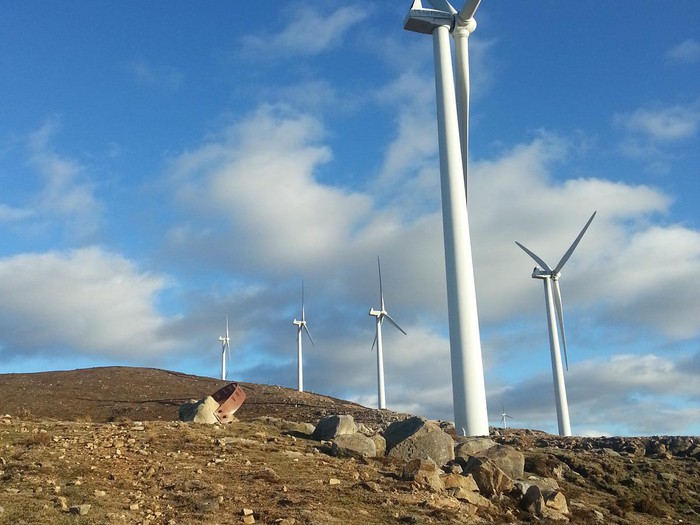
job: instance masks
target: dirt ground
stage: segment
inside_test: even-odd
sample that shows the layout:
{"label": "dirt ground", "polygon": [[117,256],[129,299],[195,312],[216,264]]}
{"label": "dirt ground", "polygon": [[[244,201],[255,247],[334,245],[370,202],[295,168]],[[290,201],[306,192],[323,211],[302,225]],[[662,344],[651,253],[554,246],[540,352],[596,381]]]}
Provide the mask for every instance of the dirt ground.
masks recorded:
{"label": "dirt ground", "polygon": [[[368,408],[340,400],[273,386],[243,385],[249,398],[237,414],[241,421],[225,426],[176,422],[178,405],[191,398],[200,398],[225,385],[222,381],[151,369],[103,368],[82,371],[0,375],[0,523],[33,525],[76,524],[208,524],[256,523],[289,525],[378,524],[549,523],[519,510],[509,496],[494,497],[490,508],[479,510],[444,494],[432,492],[399,478],[403,466],[386,459],[340,459],[326,454],[321,444],[298,432],[287,431],[280,420],[314,423],[329,413],[350,414],[371,428],[380,428],[403,415]],[[700,523],[700,440],[696,438],[562,438],[535,431],[519,429],[493,431],[492,439],[523,451],[527,474],[556,478],[569,503],[569,523],[633,524]]]}

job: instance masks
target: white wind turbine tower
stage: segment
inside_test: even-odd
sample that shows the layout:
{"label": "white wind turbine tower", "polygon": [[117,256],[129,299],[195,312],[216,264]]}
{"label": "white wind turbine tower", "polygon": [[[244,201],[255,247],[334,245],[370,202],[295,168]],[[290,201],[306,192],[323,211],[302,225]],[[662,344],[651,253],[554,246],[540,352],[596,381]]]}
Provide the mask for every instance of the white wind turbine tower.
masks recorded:
{"label": "white wind turbine tower", "polygon": [[[445,0],[430,0],[435,9],[424,9],[421,0],[414,0],[404,23],[404,29],[430,35],[433,37],[443,220],[453,394],[455,425],[458,433],[470,436],[488,435],[489,430],[477,306],[466,196],[466,186],[468,162],[468,132],[470,91],[468,57],[468,38],[477,26],[473,16],[481,0],[467,0],[459,12]],[[454,36],[456,52],[456,89],[449,38],[450,32]]]}
{"label": "white wind turbine tower", "polygon": [[301,320],[294,319],[293,324],[297,326],[297,353],[298,365],[297,369],[298,375],[298,392],[304,392],[303,381],[303,369],[302,346],[302,331],[305,331],[312,345],[315,346],[305,319],[304,298],[304,284],[302,280],[302,291],[301,314]]}
{"label": "white wind turbine tower", "polygon": [[226,363],[227,353],[230,360],[230,345],[229,328],[228,315],[226,318],[226,336],[220,336],[219,339],[222,345],[221,366],[221,379],[226,381]]}
{"label": "white wind turbine tower", "polygon": [[369,315],[376,317],[376,334],[372,345],[372,349],[377,345],[377,372],[378,394],[378,409],[386,409],[385,394],[383,355],[382,334],[382,324],[385,318],[396,328],[405,335],[407,335],[405,331],[400,327],[388,313],[386,309],[383,295],[380,260],[378,256],[379,287],[380,291],[380,309],[375,311],[372,307],[369,311]]}
{"label": "white wind turbine tower", "polygon": [[571,436],[571,429],[566,391],[560,351],[560,336],[564,352],[566,367],[568,371],[568,358],[566,348],[566,342],[563,317],[563,308],[559,283],[561,270],[573,253],[597,213],[594,212],[579,234],[554,269],[550,268],[545,261],[516,240],[517,245],[536,261],[539,266],[534,268],[532,278],[543,279],[548,327],[557,414],[558,428],[560,436]]}

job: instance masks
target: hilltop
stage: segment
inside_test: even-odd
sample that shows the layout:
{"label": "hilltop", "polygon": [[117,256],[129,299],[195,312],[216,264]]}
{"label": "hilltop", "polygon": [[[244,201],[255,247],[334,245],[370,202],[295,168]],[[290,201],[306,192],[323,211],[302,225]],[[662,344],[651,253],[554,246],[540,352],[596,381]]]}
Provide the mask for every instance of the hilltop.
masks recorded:
{"label": "hilltop", "polygon": [[[204,426],[176,421],[178,408],[182,402],[210,394],[224,385],[223,381],[154,369],[111,367],[75,371],[0,375],[0,489],[0,523],[36,525],[73,524],[192,524],[257,523],[291,525],[378,524],[556,523],[524,511],[507,494],[492,495],[488,508],[475,508],[443,491],[431,490],[402,476],[404,465],[388,458],[341,458],[328,455],[328,448],[300,430],[305,422],[313,424],[328,414],[349,414],[368,428],[378,430],[409,415],[366,408],[351,402],[274,386],[242,384],[248,399],[236,415],[240,421],[226,426]],[[492,439],[524,453],[526,475],[551,480],[567,499],[569,523],[627,524],[700,523],[700,439],[689,437],[613,438],[563,438],[530,429],[492,430]],[[76,514],[66,512],[72,505]]]}

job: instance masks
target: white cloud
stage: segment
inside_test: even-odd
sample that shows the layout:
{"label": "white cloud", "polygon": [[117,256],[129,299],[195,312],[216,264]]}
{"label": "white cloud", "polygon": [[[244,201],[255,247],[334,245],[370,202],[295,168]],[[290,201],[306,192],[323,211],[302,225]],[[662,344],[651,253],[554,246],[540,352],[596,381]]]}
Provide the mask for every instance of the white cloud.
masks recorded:
{"label": "white cloud", "polygon": [[138,60],[127,63],[127,69],[138,83],[148,87],[167,90],[175,90],[181,86],[184,78],[184,75],[174,67],[166,65],[156,65],[150,64],[142,60]]}
{"label": "white cloud", "polygon": [[87,238],[96,233],[100,225],[102,206],[94,194],[93,184],[85,173],[85,168],[77,161],[56,152],[51,146],[50,141],[57,128],[55,121],[49,121],[29,136],[30,162],[43,178],[43,184],[38,196],[32,203],[36,216],[49,221],[59,219],[68,232],[80,238]]}
{"label": "white cloud", "polygon": [[0,259],[0,303],[3,314],[0,318],[0,348],[5,355],[49,353],[55,357],[68,350],[79,353],[147,359],[163,351],[172,342],[159,338],[164,321],[155,310],[156,295],[166,285],[162,277],[138,271],[130,260],[94,247],[66,252],[28,253]]}
{"label": "white cloud", "polygon": [[696,134],[700,123],[700,107],[697,102],[686,106],[679,105],[663,108],[640,108],[631,113],[615,115],[614,122],[628,131],[654,141],[669,142],[690,138]]}
{"label": "white cloud", "polygon": [[29,209],[11,207],[0,203],[0,223],[18,222],[32,217],[35,215],[33,211]]}
{"label": "white cloud", "polygon": [[296,3],[292,6],[286,8],[288,24],[280,32],[258,36],[246,36],[242,38],[243,47],[241,52],[253,59],[262,55],[274,59],[279,59],[297,56],[317,55],[340,45],[346,32],[363,20],[368,16],[367,9],[352,5],[341,7],[328,14],[322,13],[317,6],[309,7],[300,3]]}
{"label": "white cloud", "polygon": [[684,63],[694,63],[700,61],[700,43],[692,39],[687,39],[670,50],[667,54],[668,58],[674,61]]}
{"label": "white cloud", "polygon": [[[321,264],[346,250],[345,246],[366,220],[372,203],[367,196],[340,188],[323,185],[315,181],[314,173],[318,166],[329,161],[331,157],[329,149],[318,142],[324,132],[320,123],[311,117],[290,112],[280,106],[262,108],[230,130],[222,142],[209,143],[176,159],[172,167],[180,187],[178,197],[195,211],[216,210],[230,225],[233,231],[228,243],[219,248],[239,260],[265,268],[269,271],[285,273],[311,261]],[[171,231],[170,239],[178,243],[189,243],[187,230]]]}

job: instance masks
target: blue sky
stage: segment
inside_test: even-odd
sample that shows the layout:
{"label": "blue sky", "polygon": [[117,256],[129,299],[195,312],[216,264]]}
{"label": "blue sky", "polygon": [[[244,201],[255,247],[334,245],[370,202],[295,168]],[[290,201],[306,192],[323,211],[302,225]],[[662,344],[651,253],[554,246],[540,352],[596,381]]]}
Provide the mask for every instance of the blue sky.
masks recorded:
{"label": "blue sky", "polygon": [[[305,281],[307,318],[316,346],[305,345],[305,387],[309,390],[376,406],[374,321],[366,312],[378,303],[376,256],[381,256],[387,307],[408,335],[385,329],[385,363],[388,407],[436,418],[452,418],[431,38],[402,30],[409,2],[360,3],[127,1],[54,3],[10,0],[0,10],[0,353],[3,372],[27,372],[109,365],[151,366],[216,377],[225,318],[230,316],[233,379],[295,387],[295,317],[299,316],[301,280]],[[598,215],[561,275],[570,365],[566,378],[574,434],[700,434],[700,174],[700,5],[696,0],[615,2],[592,9],[586,2],[483,1],[477,13],[478,27],[470,39],[472,84],[470,216],[490,422],[498,425],[502,405],[517,426],[557,431],[541,283],[530,278],[533,262],[513,244],[518,240],[555,265],[594,209]]]}

